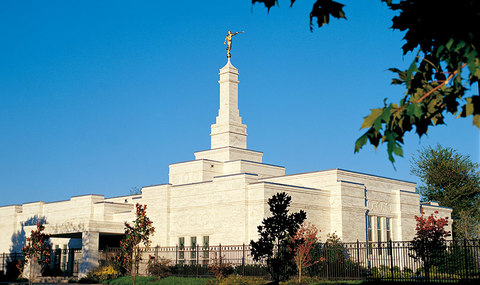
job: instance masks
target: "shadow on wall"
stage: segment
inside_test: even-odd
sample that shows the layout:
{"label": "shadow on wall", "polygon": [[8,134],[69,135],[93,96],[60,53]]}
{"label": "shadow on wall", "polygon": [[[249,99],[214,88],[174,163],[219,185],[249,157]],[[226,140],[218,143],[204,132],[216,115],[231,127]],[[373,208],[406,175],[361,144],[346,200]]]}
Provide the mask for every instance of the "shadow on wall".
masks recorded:
{"label": "shadow on wall", "polygon": [[21,223],[21,228],[18,232],[13,234],[11,239],[12,243],[11,247],[10,248],[10,253],[18,253],[22,252],[22,247],[24,247],[26,242],[26,234],[24,228],[26,226],[31,226],[35,225],[39,222],[43,224],[47,223],[46,222],[46,218],[35,215],[35,216],[32,217]]}
{"label": "shadow on wall", "polygon": [[32,217],[21,223],[21,229],[17,232],[13,234],[11,238],[12,244],[9,250],[9,253],[3,253],[2,258],[0,261],[0,281],[16,280],[19,276],[20,272],[17,266],[20,260],[23,260],[22,249],[26,243],[26,239],[25,226],[30,226],[35,225],[39,222],[46,223],[46,218],[35,215]]}
{"label": "shadow on wall", "polygon": [[68,243],[68,248],[71,249],[81,249],[82,245],[82,239],[80,238],[70,238],[69,242]]}

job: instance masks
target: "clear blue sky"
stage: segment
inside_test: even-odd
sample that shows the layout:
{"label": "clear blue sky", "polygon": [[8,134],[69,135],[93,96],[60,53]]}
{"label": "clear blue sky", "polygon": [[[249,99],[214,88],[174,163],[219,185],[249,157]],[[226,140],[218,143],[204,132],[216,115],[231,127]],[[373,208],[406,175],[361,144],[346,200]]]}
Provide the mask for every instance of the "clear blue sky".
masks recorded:
{"label": "clear blue sky", "polygon": [[435,127],[421,141],[414,135],[406,136],[405,158],[398,158],[395,172],[382,145],[376,153],[370,145],[359,154],[353,154],[354,141],[364,132],[358,128],[370,108],[380,107],[385,97],[398,102],[404,90],[390,85],[392,74],[386,68],[408,66],[412,57],[401,55],[402,32],[390,30],[392,13],[379,1],[345,1],[348,21],[333,20],[329,26],[309,32],[308,14],[313,0],[297,1],[293,8],[288,8],[289,1],[280,1],[281,8],[272,8],[269,14],[260,4],[252,7],[250,0],[217,1],[0,1],[0,172],[1,206],[41,200],[48,202],[67,199],[72,195],[103,194],[108,197],[128,194],[131,187],[168,183],[168,164],[194,159],[193,152],[210,148],[210,125],[214,122],[218,107],[218,70],[226,63],[224,39],[227,30],[246,32],[233,40],[232,62],[240,71],[239,101],[240,113],[248,127],[248,147],[264,152],[264,162],[285,166],[288,174],[335,168],[340,168],[417,182],[416,178],[409,175],[409,158],[420,146],[439,144],[453,147],[479,161],[479,133],[469,119],[447,120],[448,126]]}

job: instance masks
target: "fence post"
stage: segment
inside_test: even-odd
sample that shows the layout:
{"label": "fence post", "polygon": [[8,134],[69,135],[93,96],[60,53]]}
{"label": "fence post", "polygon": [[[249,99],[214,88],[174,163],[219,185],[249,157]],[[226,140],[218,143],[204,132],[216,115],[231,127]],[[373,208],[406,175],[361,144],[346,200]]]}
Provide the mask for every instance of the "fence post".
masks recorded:
{"label": "fence post", "polygon": [[243,243],[242,250],[242,262],[243,272],[243,276],[245,276],[245,243]]}
{"label": "fence post", "polygon": [[219,261],[220,267],[222,265],[222,261],[221,246],[221,242],[219,245]]}
{"label": "fence post", "polygon": [[466,278],[468,281],[469,277],[468,266],[467,247],[467,242],[465,237],[464,239],[464,256],[465,266]]}
{"label": "fence post", "polygon": [[325,261],[326,267],[326,280],[329,280],[329,254],[328,254],[329,252],[328,247],[326,241],[324,244],[325,249],[326,263]]}
{"label": "fence post", "polygon": [[199,264],[199,246],[197,243],[196,248],[196,276],[198,279],[198,270],[200,265]]}
{"label": "fence post", "polygon": [[392,283],[394,280],[394,270],[393,265],[394,267],[393,258],[393,249],[392,240],[389,240],[388,243],[388,250],[387,255],[390,254],[390,263],[391,277]]}
{"label": "fence post", "polygon": [[360,254],[359,245],[359,241],[357,238],[357,244],[356,242],[357,250],[357,273],[358,277],[361,277],[360,274],[361,276],[360,271]]}
{"label": "fence post", "polygon": [[175,265],[178,265],[178,243],[175,247]]}

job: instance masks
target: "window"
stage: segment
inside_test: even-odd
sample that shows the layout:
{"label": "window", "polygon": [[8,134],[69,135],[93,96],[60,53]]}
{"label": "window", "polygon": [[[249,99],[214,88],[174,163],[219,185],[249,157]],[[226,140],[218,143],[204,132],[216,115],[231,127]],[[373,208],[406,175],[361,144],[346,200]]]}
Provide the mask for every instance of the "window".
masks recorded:
{"label": "window", "polygon": [[197,243],[197,239],[196,237],[192,237],[190,238],[191,242],[191,258],[194,259],[196,258]]}
{"label": "window", "polygon": [[179,237],[179,243],[178,241],[179,247],[179,259],[184,259],[184,252],[185,242],[185,238],[183,237]]}
{"label": "window", "polygon": [[67,246],[65,243],[62,247],[61,262],[61,270],[64,271],[66,270],[67,261],[66,256],[67,258]]}
{"label": "window", "polygon": [[382,228],[381,217],[377,217],[377,241],[380,242],[382,241]]}
{"label": "window", "polygon": [[386,239],[387,241],[391,241],[391,218],[386,218]]}
{"label": "window", "polygon": [[204,258],[208,259],[209,257],[209,236],[203,236],[203,258]]}
{"label": "window", "polygon": [[381,217],[377,217],[377,232],[378,250],[378,254],[381,255],[382,253],[381,249],[382,243],[381,245],[382,239],[382,228]]}
{"label": "window", "polygon": [[391,234],[391,218],[387,218],[385,219],[386,225],[386,239],[389,243],[388,248],[388,255],[392,255],[392,251]]}
{"label": "window", "polygon": [[373,254],[372,253],[371,243],[373,242],[373,236],[372,223],[373,217],[371,216],[367,216],[367,226],[368,250],[369,254]]}

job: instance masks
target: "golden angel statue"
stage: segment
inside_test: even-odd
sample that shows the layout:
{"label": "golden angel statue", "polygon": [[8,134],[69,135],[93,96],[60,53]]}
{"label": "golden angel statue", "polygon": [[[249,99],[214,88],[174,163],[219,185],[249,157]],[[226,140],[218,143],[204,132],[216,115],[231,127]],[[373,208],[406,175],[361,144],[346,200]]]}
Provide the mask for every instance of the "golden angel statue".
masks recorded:
{"label": "golden angel statue", "polygon": [[231,31],[228,31],[228,33],[225,39],[224,44],[227,44],[227,49],[226,47],[227,53],[227,58],[230,58],[231,56],[230,52],[231,50],[232,44],[232,40],[233,36],[234,36],[240,33],[244,33],[244,31],[232,33]]}

